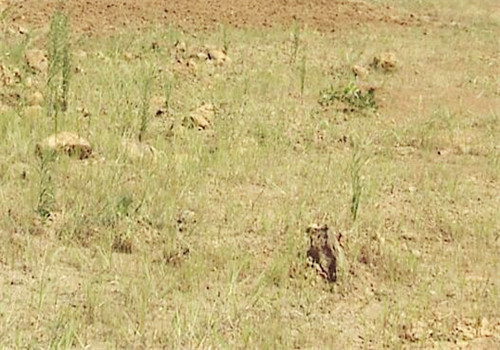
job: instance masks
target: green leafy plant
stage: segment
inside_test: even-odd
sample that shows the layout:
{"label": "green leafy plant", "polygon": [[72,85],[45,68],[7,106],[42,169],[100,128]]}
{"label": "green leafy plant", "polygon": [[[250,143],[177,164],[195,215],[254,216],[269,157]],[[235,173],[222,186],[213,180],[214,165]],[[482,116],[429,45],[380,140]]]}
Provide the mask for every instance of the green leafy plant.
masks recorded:
{"label": "green leafy plant", "polygon": [[375,99],[375,90],[371,88],[365,91],[361,90],[355,83],[351,82],[343,87],[330,86],[329,88],[325,89],[320,92],[319,104],[322,106],[327,106],[334,105],[338,103],[343,104],[348,106],[347,110],[354,112],[365,110],[375,110],[378,108]]}

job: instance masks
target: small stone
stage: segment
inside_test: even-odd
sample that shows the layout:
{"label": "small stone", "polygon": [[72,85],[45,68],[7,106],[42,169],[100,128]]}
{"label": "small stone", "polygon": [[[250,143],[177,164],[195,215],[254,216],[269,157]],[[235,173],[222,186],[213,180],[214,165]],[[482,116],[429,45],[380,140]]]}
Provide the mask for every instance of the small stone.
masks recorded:
{"label": "small stone", "polygon": [[28,97],[27,102],[29,106],[40,106],[43,102],[44,98],[42,94],[38,91],[36,91]]}
{"label": "small stone", "polygon": [[413,154],[416,150],[414,147],[410,146],[397,146],[396,149],[396,151],[399,155],[404,156],[408,156]]}
{"label": "small stone", "polygon": [[30,88],[34,85],[33,80],[31,77],[27,77],[24,82],[25,86],[25,87]]}
{"label": "small stone", "polygon": [[196,62],[192,59],[188,59],[188,62],[187,60],[186,66],[190,68],[195,69],[197,66]]}
{"label": "small stone", "polygon": [[396,58],[395,54],[388,52],[380,54],[374,57],[371,65],[375,68],[387,72],[394,71],[397,67],[398,62]]}
{"label": "small stone", "polygon": [[86,159],[91,155],[92,151],[90,143],[85,139],[72,132],[62,132],[52,135],[36,144],[36,154],[42,157],[45,153],[66,154],[71,156],[75,156],[80,159]]}
{"label": "small stone", "polygon": [[39,72],[43,73],[47,71],[48,63],[47,57],[43,51],[38,49],[32,49],[25,52],[25,58],[26,62],[31,69],[36,71]]}
{"label": "small stone", "polygon": [[146,143],[129,140],[122,140],[122,146],[124,150],[130,159],[135,161],[144,159],[149,158],[155,161],[157,156],[157,150],[152,146]]}
{"label": "small stone", "polygon": [[77,50],[75,53],[75,55],[78,59],[82,60],[86,60],[88,56],[86,51],[81,50]]}
{"label": "small stone", "polygon": [[226,63],[230,62],[230,60],[228,56],[222,50],[216,49],[208,49],[208,58],[213,61],[218,65],[222,65]]}
{"label": "small stone", "polygon": [[7,68],[3,65],[0,65],[0,86],[8,86],[12,84],[12,80],[11,75]]}
{"label": "small stone", "polygon": [[80,114],[83,118],[89,118],[91,115],[90,110],[89,112],[87,108],[80,106],[76,108],[76,112]]}
{"label": "small stone", "polygon": [[20,69],[15,68],[13,69],[9,69],[5,66],[4,65],[0,65],[0,86],[10,86],[19,83],[21,80],[21,74],[19,70]]}
{"label": "small stone", "polygon": [[178,53],[182,53],[186,52],[187,48],[187,46],[185,42],[183,41],[177,41],[174,46],[175,46],[176,50]]}
{"label": "small stone", "polygon": [[43,108],[39,105],[31,105],[33,106],[29,106],[24,109],[24,115],[29,118],[34,119],[32,118],[37,118],[41,116],[43,112]]}
{"label": "small stone", "polygon": [[196,223],[196,215],[194,211],[190,210],[183,210],[179,215],[177,219],[177,227],[179,232],[183,232],[187,231],[188,227],[191,226]]}
{"label": "small stone", "polygon": [[124,59],[128,62],[132,61],[134,59],[134,55],[130,52],[125,52],[123,55]]}
{"label": "small stone", "polygon": [[204,61],[209,59],[209,57],[207,53],[203,52],[199,52],[195,54],[194,54],[190,57],[195,58],[196,58],[196,59]]}
{"label": "small stone", "polygon": [[369,75],[368,69],[360,65],[355,65],[352,67],[352,71],[356,77],[364,78]]}
{"label": "small stone", "polygon": [[416,249],[411,249],[411,253],[414,257],[419,258],[423,255],[422,254],[420,250]]}
{"label": "small stone", "polygon": [[417,240],[417,236],[414,232],[408,231],[404,231],[406,232],[401,233],[400,237],[405,240],[410,241],[415,241]]}
{"label": "small stone", "polygon": [[9,107],[3,104],[2,103],[0,100],[0,114],[7,113],[9,111]]}
{"label": "small stone", "polygon": [[491,337],[494,335],[492,331],[492,327],[488,319],[484,317],[480,319],[480,335],[484,337]]}
{"label": "small stone", "polygon": [[293,147],[294,151],[298,152],[300,153],[305,151],[305,146],[302,144],[298,142],[296,143],[295,143]]}
{"label": "small stone", "polygon": [[166,98],[163,96],[156,95],[151,97],[150,102],[150,113],[157,116],[162,115],[167,113]]}
{"label": "small stone", "polygon": [[19,27],[18,25],[18,30],[19,34],[24,35],[24,34],[28,34],[29,33],[28,29],[20,25]]}
{"label": "small stone", "polygon": [[201,130],[210,128],[213,122],[213,119],[215,115],[215,107],[211,104],[203,104],[203,105],[191,113],[190,118],[195,127]]}
{"label": "small stone", "polygon": [[210,127],[210,123],[204,116],[195,113],[190,115],[191,119],[191,120],[198,129],[207,129]]}

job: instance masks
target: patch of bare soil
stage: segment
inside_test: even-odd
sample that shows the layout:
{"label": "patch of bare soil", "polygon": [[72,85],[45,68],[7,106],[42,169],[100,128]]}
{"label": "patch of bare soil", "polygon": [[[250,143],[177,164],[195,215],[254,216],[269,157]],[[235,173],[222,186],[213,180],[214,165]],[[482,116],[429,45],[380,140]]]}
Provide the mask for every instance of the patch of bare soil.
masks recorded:
{"label": "patch of bare soil", "polygon": [[[142,27],[150,25],[173,25],[188,29],[211,29],[220,23],[236,27],[271,27],[277,25],[288,25],[296,19],[303,24],[322,31],[334,31],[342,28],[373,23],[383,23],[399,25],[406,25],[416,22],[415,16],[408,14],[398,14],[395,9],[388,7],[380,7],[361,1],[321,0],[279,0],[275,1],[255,0],[215,0],[211,1],[197,0],[186,1],[160,0],[68,0],[63,3],[64,10],[70,12],[74,30],[91,33],[98,33],[125,27]],[[48,25],[50,17],[58,5],[59,0],[10,0],[10,19],[21,27],[26,26],[44,27]]]}

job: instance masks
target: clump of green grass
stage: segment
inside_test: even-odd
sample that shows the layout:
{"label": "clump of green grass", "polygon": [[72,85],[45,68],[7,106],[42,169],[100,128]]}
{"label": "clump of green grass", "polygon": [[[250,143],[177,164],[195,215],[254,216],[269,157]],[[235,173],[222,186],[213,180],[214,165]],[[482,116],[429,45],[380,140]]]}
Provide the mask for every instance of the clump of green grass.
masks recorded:
{"label": "clump of green grass", "polygon": [[68,99],[71,75],[71,62],[70,41],[70,26],[68,16],[58,9],[51,19],[50,29],[48,37],[48,73],[47,77],[48,99],[48,113],[49,117],[54,118],[54,133],[58,132],[58,121],[59,113],[67,111],[68,105]]}
{"label": "clump of green grass", "polygon": [[331,86],[329,88],[325,89],[320,92],[319,104],[324,107],[334,105],[338,103],[345,105],[349,108],[344,108],[345,111],[356,112],[367,110],[376,110],[378,107],[375,98],[375,90],[371,88],[365,91],[359,88],[353,81],[343,87]]}

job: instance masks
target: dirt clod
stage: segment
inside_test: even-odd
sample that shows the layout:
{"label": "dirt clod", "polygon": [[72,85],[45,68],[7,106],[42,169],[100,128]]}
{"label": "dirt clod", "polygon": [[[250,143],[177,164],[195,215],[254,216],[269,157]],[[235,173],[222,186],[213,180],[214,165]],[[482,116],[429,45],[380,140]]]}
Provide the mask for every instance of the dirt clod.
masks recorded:
{"label": "dirt clod", "polygon": [[32,49],[25,52],[25,59],[28,66],[33,70],[42,73],[46,72],[48,66],[48,62],[47,57],[44,51],[37,49]]}
{"label": "dirt clod", "polygon": [[5,66],[0,64],[0,86],[6,86],[6,87],[19,83],[21,79],[21,77],[20,73],[18,69],[10,69]]}
{"label": "dirt clod", "polygon": [[30,95],[27,100],[28,105],[31,106],[40,106],[43,102],[44,98],[41,92],[37,91],[36,91]]}
{"label": "dirt clod", "polygon": [[212,104],[208,103],[209,104],[204,104],[200,107],[191,113],[190,118],[192,124],[200,130],[208,129],[212,126],[215,113],[215,108]]}
{"label": "dirt clod", "polygon": [[33,105],[26,107],[24,110],[24,115],[27,117],[32,119],[37,118],[41,116],[43,112],[43,108],[39,105]]}
{"label": "dirt clod", "polygon": [[212,62],[213,60],[216,65],[222,65],[226,63],[229,63],[230,61],[229,57],[222,50],[216,49],[208,49],[207,52],[208,57]]}
{"label": "dirt clod", "polygon": [[388,52],[384,53],[379,54],[381,55],[376,55],[373,59],[371,65],[373,68],[381,70],[385,72],[390,72],[396,70],[396,69],[398,65],[398,61],[394,53]]}
{"label": "dirt clod", "polygon": [[156,96],[151,97],[150,102],[150,111],[149,109],[150,114],[157,116],[167,114],[168,109],[166,104],[166,100],[164,96],[154,95]]}
{"label": "dirt clod", "polygon": [[50,153],[65,154],[76,157],[80,159],[87,159],[92,153],[92,148],[89,142],[85,139],[72,132],[59,132],[61,133],[54,134],[48,137],[36,145],[36,154],[40,156],[48,152]]}
{"label": "dirt clod", "polygon": [[140,160],[148,158],[156,161],[157,154],[157,150],[152,146],[146,143],[129,140],[122,140],[122,147],[129,159],[134,160]]}
{"label": "dirt clod", "polygon": [[179,215],[177,219],[177,227],[179,232],[183,232],[187,231],[190,226],[194,225],[197,221],[195,212],[190,210],[183,210]]}
{"label": "dirt clod", "polygon": [[208,60],[209,58],[208,54],[205,52],[199,52],[194,54],[193,54],[189,57],[194,58],[203,61]]}
{"label": "dirt clod", "polygon": [[355,65],[352,67],[352,71],[356,77],[363,78],[367,77],[369,73],[368,69],[361,65]]}

